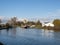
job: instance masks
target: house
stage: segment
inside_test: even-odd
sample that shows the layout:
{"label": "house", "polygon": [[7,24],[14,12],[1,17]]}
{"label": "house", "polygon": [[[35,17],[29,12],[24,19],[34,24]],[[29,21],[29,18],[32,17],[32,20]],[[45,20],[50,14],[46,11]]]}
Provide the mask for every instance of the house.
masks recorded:
{"label": "house", "polygon": [[42,24],[42,27],[47,26],[45,27],[51,26],[49,27],[54,27],[54,24],[52,23],[45,23],[47,24]]}

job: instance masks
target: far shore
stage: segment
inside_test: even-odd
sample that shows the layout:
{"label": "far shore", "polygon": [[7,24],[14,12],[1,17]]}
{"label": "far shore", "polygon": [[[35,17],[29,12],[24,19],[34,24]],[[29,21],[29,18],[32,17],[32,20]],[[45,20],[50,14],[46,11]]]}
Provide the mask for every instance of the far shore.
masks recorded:
{"label": "far shore", "polygon": [[18,27],[27,29],[28,28],[33,28],[42,29],[55,30],[60,30],[60,19],[55,19],[52,23],[48,22],[46,22],[43,24],[39,21],[41,20],[37,20],[37,22],[31,21],[27,21],[29,20],[25,19],[22,21],[16,19],[18,18],[14,17],[12,18],[5,23],[2,23],[2,20],[0,18],[0,30],[5,29],[9,29]]}

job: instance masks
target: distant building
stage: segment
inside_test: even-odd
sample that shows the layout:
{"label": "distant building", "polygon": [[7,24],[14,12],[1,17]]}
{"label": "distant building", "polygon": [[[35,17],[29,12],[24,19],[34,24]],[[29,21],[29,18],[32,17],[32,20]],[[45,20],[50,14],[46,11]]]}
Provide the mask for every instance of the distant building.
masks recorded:
{"label": "distant building", "polygon": [[42,24],[42,27],[47,26],[45,27],[51,26],[49,27],[54,27],[54,24],[52,23],[46,23]]}

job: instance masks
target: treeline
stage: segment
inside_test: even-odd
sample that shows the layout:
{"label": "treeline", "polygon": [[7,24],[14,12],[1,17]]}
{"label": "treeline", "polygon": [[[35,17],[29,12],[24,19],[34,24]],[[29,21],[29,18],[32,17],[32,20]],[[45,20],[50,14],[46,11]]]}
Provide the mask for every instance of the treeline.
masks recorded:
{"label": "treeline", "polygon": [[[15,17],[11,18],[10,20],[8,20],[6,24],[1,24],[2,22],[0,18],[0,28],[6,27],[4,28],[15,27],[20,27],[29,26],[30,28],[34,28],[44,29],[46,28],[46,26],[43,28],[42,25],[42,24],[39,20],[35,22],[33,21],[28,21],[24,20],[24,22],[22,21],[17,21],[17,17]],[[49,28],[50,29],[56,29],[56,30],[60,29],[60,19],[56,19],[52,22],[54,25],[54,27],[52,27],[48,26],[47,29]]]}

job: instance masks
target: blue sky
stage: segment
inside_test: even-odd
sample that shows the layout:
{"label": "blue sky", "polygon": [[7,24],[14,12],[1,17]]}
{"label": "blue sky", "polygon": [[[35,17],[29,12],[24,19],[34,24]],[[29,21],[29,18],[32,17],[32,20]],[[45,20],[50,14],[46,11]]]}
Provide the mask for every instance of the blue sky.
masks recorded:
{"label": "blue sky", "polygon": [[58,17],[59,19],[60,15],[60,0],[0,0],[0,16],[10,17],[15,16],[22,18],[48,18],[46,17],[50,18],[48,17],[54,17],[54,18]]}

